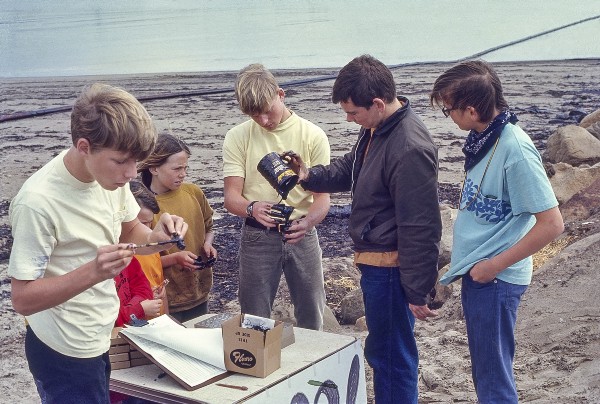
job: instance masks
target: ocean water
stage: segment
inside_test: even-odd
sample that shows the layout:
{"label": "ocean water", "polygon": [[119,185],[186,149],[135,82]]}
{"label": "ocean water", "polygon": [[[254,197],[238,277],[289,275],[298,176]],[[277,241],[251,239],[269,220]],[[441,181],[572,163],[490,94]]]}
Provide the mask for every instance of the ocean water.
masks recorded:
{"label": "ocean water", "polygon": [[[237,70],[251,63],[260,62],[272,69],[283,68],[341,67],[358,54],[370,53],[389,65],[433,61],[454,61],[562,26],[600,15],[600,0],[360,0],[120,0],[92,1],[0,0],[0,77],[62,76],[100,74],[125,74]],[[489,61],[520,61],[600,57],[600,17],[487,53],[481,57]]]}

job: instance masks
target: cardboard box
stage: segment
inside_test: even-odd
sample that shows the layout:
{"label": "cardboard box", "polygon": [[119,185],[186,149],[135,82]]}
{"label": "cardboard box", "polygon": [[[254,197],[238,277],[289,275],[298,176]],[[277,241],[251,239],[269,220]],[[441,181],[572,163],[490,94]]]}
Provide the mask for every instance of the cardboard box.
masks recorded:
{"label": "cardboard box", "polygon": [[[209,314],[202,316],[202,320],[194,323],[194,328],[221,328],[223,323],[228,320],[236,316],[236,314],[230,313],[222,313],[218,314]],[[287,322],[283,322],[282,340],[281,349],[285,348],[295,342],[294,327],[292,323]]]}
{"label": "cardboard box", "polygon": [[294,343],[295,341],[294,327],[292,323],[285,322],[283,323],[282,338],[282,342],[281,347],[282,349]]}
{"label": "cardboard box", "polygon": [[281,367],[281,352],[283,323],[277,320],[273,329],[264,331],[241,327],[244,315],[242,314],[233,317],[222,324],[222,333],[223,337],[225,365],[226,370],[258,377],[265,377]]}

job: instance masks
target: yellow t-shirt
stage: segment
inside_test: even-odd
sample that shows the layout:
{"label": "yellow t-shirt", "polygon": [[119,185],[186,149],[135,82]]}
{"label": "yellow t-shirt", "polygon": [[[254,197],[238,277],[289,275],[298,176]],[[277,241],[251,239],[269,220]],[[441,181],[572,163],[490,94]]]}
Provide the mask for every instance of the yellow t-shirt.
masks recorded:
{"label": "yellow t-shirt", "polygon": [[[188,230],[184,238],[187,250],[199,255],[204,245],[206,233],[212,231],[213,221],[213,212],[203,192],[197,185],[189,183],[183,183],[180,188],[155,196],[160,208],[160,213],[154,216],[154,225],[158,220],[161,214],[165,212],[182,217],[188,225]],[[212,268],[207,268],[203,270],[191,271],[181,268],[179,264],[163,269],[164,276],[170,281],[167,287],[167,296],[170,312],[176,312],[189,309],[207,301],[213,283]],[[181,251],[174,245],[167,253],[172,253]]]}
{"label": "yellow t-shirt", "polygon": [[[251,201],[255,200],[277,202],[281,199],[277,192],[257,170],[258,163],[264,156],[272,152],[280,153],[291,150],[299,154],[308,167],[320,164],[328,165],[330,161],[330,149],[328,140],[323,130],[314,124],[293,113],[273,131],[266,130],[251,119],[230,129],[226,135],[223,146],[223,171],[224,177],[235,176],[244,178],[244,185],[242,196]],[[312,194],[296,185],[289,193],[284,203],[295,208],[291,218],[296,219],[307,214],[309,208],[313,201]]]}

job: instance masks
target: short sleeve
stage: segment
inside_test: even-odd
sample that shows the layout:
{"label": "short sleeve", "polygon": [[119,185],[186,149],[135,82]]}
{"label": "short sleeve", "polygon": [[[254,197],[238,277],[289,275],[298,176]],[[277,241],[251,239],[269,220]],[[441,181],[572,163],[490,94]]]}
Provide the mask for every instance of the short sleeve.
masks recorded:
{"label": "short sleeve", "polygon": [[55,235],[55,229],[50,220],[46,220],[44,215],[25,205],[21,204],[11,207],[11,220],[13,241],[8,270],[8,275],[20,280],[34,280],[43,277],[48,264],[49,259],[57,242]]}
{"label": "short sleeve", "polygon": [[545,171],[539,159],[534,157],[530,157],[521,160],[508,167],[506,171],[507,175],[506,179],[508,192],[514,216],[527,212],[533,214],[545,211],[558,205],[554,192],[548,179]]}
{"label": "short sleeve", "polygon": [[231,129],[226,135],[223,145],[223,176],[226,177],[235,176],[245,178],[246,176],[245,170],[246,156],[242,141],[240,141],[240,134],[235,132],[241,130],[240,126]]}

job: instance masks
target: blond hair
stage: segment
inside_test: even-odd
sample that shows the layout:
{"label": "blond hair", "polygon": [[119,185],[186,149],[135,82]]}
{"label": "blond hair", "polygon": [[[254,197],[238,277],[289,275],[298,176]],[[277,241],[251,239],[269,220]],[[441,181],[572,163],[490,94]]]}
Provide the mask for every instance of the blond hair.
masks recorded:
{"label": "blond hair", "polygon": [[262,113],[267,110],[278,92],[279,86],[273,74],[261,64],[251,64],[240,71],[236,79],[235,86],[235,94],[240,108],[243,113],[250,115]]}
{"label": "blond hair", "polygon": [[122,89],[105,84],[96,83],[86,86],[74,104],[71,114],[71,133],[73,144],[79,139],[84,138],[88,140],[93,152],[98,149],[107,148],[123,152],[129,152],[137,160],[143,160],[151,153],[156,143],[157,133],[151,118],[146,110],[134,96]]}

